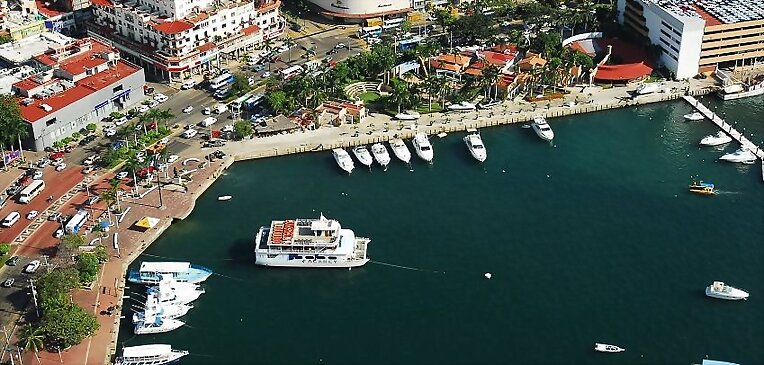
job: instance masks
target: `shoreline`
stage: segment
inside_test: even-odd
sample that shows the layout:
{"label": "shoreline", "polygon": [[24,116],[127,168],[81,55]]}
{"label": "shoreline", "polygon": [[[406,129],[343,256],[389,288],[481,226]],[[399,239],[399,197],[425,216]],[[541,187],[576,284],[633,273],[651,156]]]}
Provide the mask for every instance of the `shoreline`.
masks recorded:
{"label": "shoreline", "polygon": [[[138,247],[130,252],[126,258],[120,260],[121,275],[116,283],[117,304],[122,308],[128,267],[177,220],[183,220],[193,212],[198,198],[208,190],[221,174],[236,162],[301,153],[324,151],[340,147],[344,148],[365,144],[388,141],[393,138],[411,138],[418,132],[432,134],[457,132],[472,128],[483,128],[527,122],[532,120],[535,115],[541,115],[548,119],[584,114],[627,107],[679,100],[685,95],[702,96],[713,92],[716,88],[707,83],[700,83],[694,88],[686,83],[671,82],[686,87],[686,92],[668,92],[643,95],[625,102],[621,99],[611,97],[606,99],[604,103],[591,102],[568,107],[562,105],[552,106],[547,102],[547,108],[507,113],[507,107],[504,103],[489,110],[483,110],[464,113],[438,113],[426,114],[419,120],[413,122],[418,127],[414,129],[388,129],[354,137],[343,137],[348,132],[358,130],[359,126],[324,127],[308,133],[313,134],[304,138],[293,138],[306,133],[296,133],[232,142],[220,149],[228,154],[200,184],[188,192],[191,197],[189,205],[175,216],[170,216],[158,226],[150,229],[150,234],[140,240]],[[110,330],[111,339],[106,352],[105,364],[109,364],[117,352],[117,342],[119,334],[120,319],[117,315]],[[375,122],[402,124],[386,115],[377,115],[368,118]],[[607,90],[628,91],[634,88],[615,87]],[[435,120],[444,120],[441,125],[436,125]],[[312,143],[302,142],[311,139]],[[503,113],[498,109],[503,106]],[[265,144],[263,141],[276,143]]]}

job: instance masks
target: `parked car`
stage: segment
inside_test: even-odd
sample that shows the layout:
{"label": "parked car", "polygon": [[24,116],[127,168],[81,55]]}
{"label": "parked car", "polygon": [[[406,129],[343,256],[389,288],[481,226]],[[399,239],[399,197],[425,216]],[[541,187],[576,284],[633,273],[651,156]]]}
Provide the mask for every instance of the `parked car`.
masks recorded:
{"label": "parked car", "polygon": [[144,104],[145,105],[142,105],[137,109],[139,113],[144,113],[150,110],[150,108],[149,106]]}
{"label": "parked car", "polygon": [[94,167],[91,165],[92,166],[87,166],[82,169],[81,173],[84,174],[88,174],[94,171]]}
{"label": "parked car", "polygon": [[90,165],[94,164],[99,158],[97,155],[92,155],[88,157],[83,161],[83,165],[89,166]]}
{"label": "parked car", "polygon": [[11,266],[16,266],[20,260],[21,258],[18,256],[14,256],[12,257],[6,261],[6,265]]}
{"label": "parked car", "polygon": [[192,112],[193,110],[193,106],[189,105],[183,109],[182,112],[187,114]]}
{"label": "parked car", "polygon": [[127,177],[129,173],[126,171],[121,171],[116,175],[116,179],[117,179],[121,180],[126,178]]}
{"label": "parked car", "polygon": [[54,212],[48,216],[48,221],[59,221],[60,217],[61,217],[61,213],[59,212]]}
{"label": "parked car", "polygon": [[108,128],[104,130],[104,133],[106,137],[111,137],[115,135],[116,135],[116,129],[112,128]]}
{"label": "parked car", "polygon": [[53,235],[55,237],[53,238],[60,239],[64,234],[64,230],[60,228],[56,230]]}
{"label": "parked car", "polygon": [[41,264],[39,260],[34,260],[25,266],[24,271],[26,273],[35,273]]}
{"label": "parked car", "polygon": [[193,88],[196,84],[193,80],[188,80],[184,81],[181,87],[181,89],[185,90]]}
{"label": "parked car", "polygon": [[43,172],[39,170],[37,172],[36,170],[32,177],[33,179],[37,180],[42,179],[43,175]]}
{"label": "parked car", "polygon": [[195,136],[198,132],[194,129],[187,129],[187,130],[183,132],[182,136],[185,138],[189,139]]}
{"label": "parked car", "polygon": [[61,171],[65,169],[66,167],[66,163],[63,163],[63,162],[55,166],[55,171]]}
{"label": "parked car", "polygon": [[2,286],[8,288],[12,287],[13,283],[14,285],[15,279],[13,278],[9,278],[4,281],[3,280]]}
{"label": "parked car", "polygon": [[46,158],[43,157],[38,160],[36,165],[37,165],[38,168],[42,168],[47,167],[50,163],[51,162],[50,159]]}
{"label": "parked car", "polygon": [[202,114],[206,115],[210,115],[211,113],[211,109],[208,107],[206,107],[202,109]]}
{"label": "parked car", "polygon": [[159,104],[159,102],[155,100],[151,100],[149,104],[147,105],[151,108],[157,107]]}
{"label": "parked car", "polygon": [[341,49],[348,48],[346,44],[339,42],[341,43],[338,43],[335,47],[335,49]]}
{"label": "parked car", "polygon": [[100,197],[96,195],[93,195],[88,198],[85,203],[86,205],[90,206],[100,201]]}
{"label": "parked car", "polygon": [[40,213],[36,210],[31,210],[26,216],[26,217],[28,220],[32,220],[36,218],[39,214]]}
{"label": "parked car", "polygon": [[22,189],[20,186],[16,185],[11,185],[6,191],[7,195],[9,196],[13,196],[19,193]]}
{"label": "parked car", "polygon": [[167,162],[169,163],[173,163],[179,159],[179,156],[174,154],[169,156],[168,157]]}
{"label": "parked car", "polygon": [[168,100],[168,97],[163,94],[159,93],[157,93],[153,98],[156,102],[161,103],[162,103]]}
{"label": "parked car", "polygon": [[208,127],[217,122],[217,118],[213,117],[207,117],[198,124],[203,127]]}
{"label": "parked car", "polygon": [[267,71],[265,72],[260,76],[263,78],[269,78],[271,75],[271,73]]}
{"label": "parked car", "polygon": [[116,126],[120,126],[126,123],[127,121],[127,117],[124,117],[123,115],[123,117],[115,119],[114,122],[114,123]]}

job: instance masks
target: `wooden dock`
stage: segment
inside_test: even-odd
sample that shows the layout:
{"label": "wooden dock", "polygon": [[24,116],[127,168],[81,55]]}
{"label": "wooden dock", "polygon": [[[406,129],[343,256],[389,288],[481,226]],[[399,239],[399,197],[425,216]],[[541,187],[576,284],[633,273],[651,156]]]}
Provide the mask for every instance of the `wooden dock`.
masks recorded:
{"label": "wooden dock", "polygon": [[693,97],[687,95],[682,97],[686,101],[725,132],[738,142],[739,142],[741,146],[746,148],[753,152],[758,157],[761,162],[762,172],[762,180],[764,180],[764,150],[763,150],[738,131],[731,125],[722,119],[712,111]]}

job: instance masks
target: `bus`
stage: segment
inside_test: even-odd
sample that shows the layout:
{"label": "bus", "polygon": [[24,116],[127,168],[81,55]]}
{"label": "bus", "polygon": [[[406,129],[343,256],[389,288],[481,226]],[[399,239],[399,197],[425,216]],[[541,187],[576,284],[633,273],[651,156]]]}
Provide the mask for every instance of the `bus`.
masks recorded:
{"label": "bus", "polygon": [[214,91],[234,83],[234,75],[230,73],[226,72],[211,80],[210,81],[210,89]]}
{"label": "bus", "polygon": [[45,182],[42,180],[33,180],[29,185],[20,192],[19,203],[27,204],[44,190],[45,186]]}
{"label": "bus", "polygon": [[407,19],[403,18],[394,18],[392,19],[388,19],[384,21],[383,26],[385,28],[393,28],[398,27]]}
{"label": "bus", "polygon": [[358,35],[359,38],[377,37],[381,36],[382,32],[382,27],[380,26],[373,26],[369,27],[363,27],[359,30]]}
{"label": "bus", "polygon": [[293,77],[303,72],[303,67],[299,65],[295,65],[295,66],[290,67],[280,71],[281,77],[285,80],[291,79]]}
{"label": "bus", "polygon": [[89,213],[85,210],[81,209],[68,221],[65,227],[65,231],[70,234],[77,234],[82,227],[86,222],[89,217]]}

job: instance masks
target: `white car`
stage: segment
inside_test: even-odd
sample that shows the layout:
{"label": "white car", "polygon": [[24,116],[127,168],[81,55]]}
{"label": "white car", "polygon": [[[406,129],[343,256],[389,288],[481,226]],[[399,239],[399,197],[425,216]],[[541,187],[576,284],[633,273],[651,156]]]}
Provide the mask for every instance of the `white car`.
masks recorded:
{"label": "white car", "polygon": [[31,210],[26,216],[26,217],[28,220],[32,220],[38,216],[39,212],[36,210]]}
{"label": "white car", "polygon": [[348,47],[343,43],[338,43],[335,47],[335,49],[339,49],[346,48]]}
{"label": "white car", "polygon": [[126,123],[128,119],[126,119],[128,118],[123,116],[123,117],[115,119],[114,122],[114,123],[116,126],[120,126]]}
{"label": "white car", "polygon": [[61,171],[65,169],[66,167],[66,163],[63,163],[63,162],[55,166],[55,171]]}
{"label": "white car", "polygon": [[159,102],[155,100],[151,100],[148,106],[151,108],[157,107],[159,104]]}
{"label": "white car", "polygon": [[116,129],[110,128],[108,128],[104,130],[105,134],[106,137],[110,137],[116,135]]}
{"label": "white car", "polygon": [[208,107],[206,107],[202,109],[202,114],[206,115],[210,115],[211,113],[211,109]]}
{"label": "white car", "polygon": [[217,122],[217,118],[213,117],[207,117],[199,123],[199,125],[204,127],[208,127]]}
{"label": "white car", "polygon": [[165,95],[161,93],[158,93],[154,95],[153,99],[158,102],[161,103],[167,101],[168,97]]}
{"label": "white car", "polygon": [[265,72],[260,76],[263,78],[267,78],[271,76],[271,73],[267,71]]}
{"label": "white car", "polygon": [[170,163],[172,163],[178,160],[180,156],[172,154],[174,155],[172,155],[168,156],[167,162]]}
{"label": "white car", "polygon": [[231,124],[227,124],[229,125],[225,125],[221,130],[223,132],[234,132],[234,126]]}
{"label": "white car", "polygon": [[125,179],[128,175],[129,173],[126,171],[121,171],[116,175],[116,179],[120,180]]}
{"label": "white car", "polygon": [[56,230],[53,235],[55,237],[53,238],[61,239],[59,238],[63,237],[64,233],[63,229],[60,228]]}
{"label": "white car", "polygon": [[192,80],[187,80],[185,81],[184,81],[181,87],[181,89],[186,90],[190,89],[194,87],[196,83]]}
{"label": "white car", "polygon": [[187,114],[192,112],[193,110],[193,106],[189,105],[183,109],[182,112]]}
{"label": "white car", "polygon": [[34,260],[25,266],[24,271],[26,273],[32,273],[36,272],[40,265],[41,264],[39,260]]}
{"label": "white car", "polygon": [[187,130],[183,132],[182,136],[185,138],[189,139],[195,136],[198,132],[194,129],[187,129]]}
{"label": "white car", "polygon": [[87,166],[90,165],[91,165],[98,160],[98,156],[96,155],[91,155],[83,161],[83,165]]}
{"label": "white car", "polygon": [[32,178],[35,180],[37,180],[42,179],[43,175],[43,172],[39,170],[37,171],[35,171]]}
{"label": "white car", "polygon": [[138,112],[143,113],[144,113],[151,109],[150,108],[148,105],[142,105],[138,108]]}

